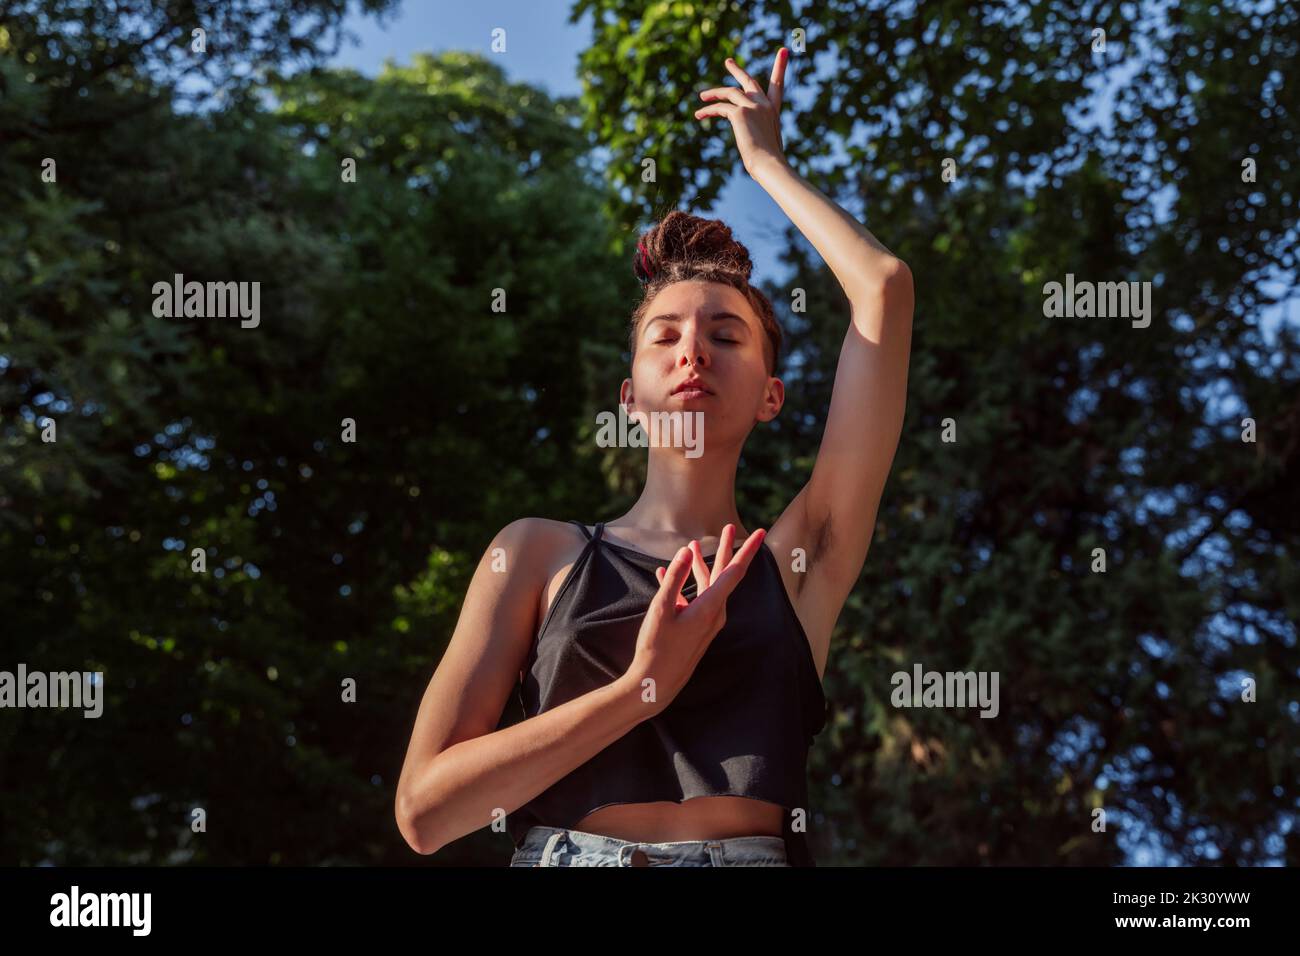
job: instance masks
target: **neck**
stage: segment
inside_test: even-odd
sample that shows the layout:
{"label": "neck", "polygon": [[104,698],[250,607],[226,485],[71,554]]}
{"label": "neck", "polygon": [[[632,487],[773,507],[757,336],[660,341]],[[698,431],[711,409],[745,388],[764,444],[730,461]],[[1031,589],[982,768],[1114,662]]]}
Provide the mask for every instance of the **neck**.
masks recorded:
{"label": "neck", "polygon": [[740,541],[747,536],[741,524],[735,504],[735,480],[740,449],[720,449],[696,458],[687,458],[680,449],[652,447],[649,451],[646,482],[638,500],[624,515],[609,524],[629,526],[678,538],[716,538],[728,522],[736,526],[735,540]]}

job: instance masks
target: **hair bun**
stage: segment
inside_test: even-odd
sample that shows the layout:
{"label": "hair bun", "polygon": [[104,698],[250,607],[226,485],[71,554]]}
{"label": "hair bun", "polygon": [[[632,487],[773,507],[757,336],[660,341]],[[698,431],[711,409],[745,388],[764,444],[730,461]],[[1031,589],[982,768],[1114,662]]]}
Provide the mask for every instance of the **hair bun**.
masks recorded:
{"label": "hair bun", "polygon": [[665,273],[673,273],[675,264],[688,267],[683,272],[702,270],[730,273],[748,282],[753,268],[747,248],[734,238],[729,227],[722,220],[706,219],[681,211],[672,211],[639,238],[634,259],[634,272],[640,282],[645,284]]}

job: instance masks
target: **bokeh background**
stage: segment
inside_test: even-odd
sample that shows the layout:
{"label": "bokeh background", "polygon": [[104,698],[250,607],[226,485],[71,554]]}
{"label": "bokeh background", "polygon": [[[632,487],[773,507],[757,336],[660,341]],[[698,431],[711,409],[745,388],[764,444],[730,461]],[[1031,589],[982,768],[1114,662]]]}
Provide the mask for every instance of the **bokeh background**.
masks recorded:
{"label": "bokeh background", "polygon": [[[765,73],[779,44],[794,49],[783,133],[791,162],[911,265],[918,289],[907,419],[865,569],[837,624],[826,679],[832,714],[811,755],[811,844],[821,864],[1292,864],[1298,860],[1300,416],[1297,285],[1297,7],[1244,0],[975,2],[447,2],[442,1],[0,2],[0,669],[104,670],[106,711],[0,710],[0,864],[505,864],[510,840],[485,829],[425,858],[403,844],[393,819],[393,792],[419,698],[449,639],[474,565],[497,529],[524,515],[597,521],[619,514],[638,494],[645,452],[596,446],[596,412],[615,409],[636,287],[630,262],[637,232],[673,207],[724,217],[750,247],[790,339],[786,409],[750,437],[737,484],[745,523],[768,525],[809,476],[849,309],[833,277],[739,165],[728,125],[694,121],[698,89],[726,81],[725,56]],[[924,668],[1000,672],[1001,713],[890,707],[892,672]],[[1153,282],[1153,321],[1044,318],[1042,285],[1065,278]],[[151,286],[178,273],[194,281],[261,281],[261,321],[155,318]],[[193,547],[207,550],[208,573],[190,571]],[[357,443],[341,442],[342,419],[357,421]],[[494,288],[508,290],[507,312],[490,310]],[[207,832],[190,831],[193,808],[206,809]],[[807,312],[789,311],[793,289],[806,290]],[[340,181],[343,159],[356,159],[356,183]],[[945,418],[957,421],[958,442],[940,440]]]}

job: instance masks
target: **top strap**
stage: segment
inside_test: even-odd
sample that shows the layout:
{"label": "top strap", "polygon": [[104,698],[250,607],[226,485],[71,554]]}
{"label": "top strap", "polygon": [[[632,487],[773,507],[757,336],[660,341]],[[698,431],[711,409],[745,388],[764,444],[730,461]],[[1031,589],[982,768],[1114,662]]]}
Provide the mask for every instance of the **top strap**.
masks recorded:
{"label": "top strap", "polygon": [[575,525],[580,528],[586,538],[590,541],[599,541],[603,530],[603,522],[597,522],[594,538],[584,523],[570,519],[570,523]]}

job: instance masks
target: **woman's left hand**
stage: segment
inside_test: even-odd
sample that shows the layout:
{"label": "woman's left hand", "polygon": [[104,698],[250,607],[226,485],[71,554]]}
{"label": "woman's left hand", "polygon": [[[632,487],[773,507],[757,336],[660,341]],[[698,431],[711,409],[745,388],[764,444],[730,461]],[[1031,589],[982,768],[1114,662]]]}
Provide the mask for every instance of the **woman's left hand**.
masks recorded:
{"label": "woman's left hand", "polygon": [[752,176],[765,160],[772,159],[782,165],[786,164],[780,129],[780,113],[786,64],[789,58],[789,51],[783,47],[778,50],[766,94],[756,81],[730,58],[725,61],[726,68],[741,83],[740,87],[724,86],[704,90],[699,97],[712,103],[695,111],[696,119],[719,116],[730,120],[744,167]]}

